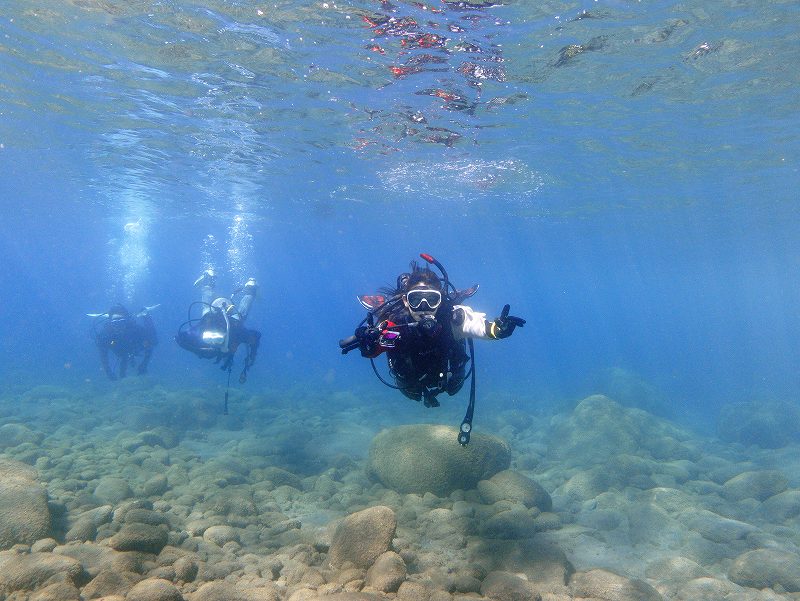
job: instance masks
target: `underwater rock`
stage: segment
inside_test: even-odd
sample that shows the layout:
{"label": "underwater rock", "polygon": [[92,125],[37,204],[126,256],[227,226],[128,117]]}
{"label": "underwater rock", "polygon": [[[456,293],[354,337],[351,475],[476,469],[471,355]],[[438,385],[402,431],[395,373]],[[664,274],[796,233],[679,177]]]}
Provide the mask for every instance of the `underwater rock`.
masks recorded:
{"label": "underwater rock", "polygon": [[120,521],[127,523],[139,523],[157,526],[158,525],[169,525],[169,521],[166,515],[160,512],[150,509],[135,507],[127,510],[120,517]]}
{"label": "underwater rock", "polygon": [[569,460],[576,465],[588,465],[606,462],[610,457],[623,453],[636,454],[642,434],[630,417],[627,410],[614,401],[603,395],[594,395],[583,400],[577,405],[572,414],[561,420],[555,418],[547,437],[555,457]]}
{"label": "underwater rock", "polygon": [[536,519],[538,515],[538,510],[527,511],[522,508],[518,508],[499,512],[482,523],[480,530],[482,536],[491,539],[519,539],[532,537],[538,530]]}
{"label": "underwater rock", "polygon": [[21,424],[10,423],[0,426],[0,450],[4,450],[25,443],[39,444],[43,438],[43,434],[33,431]]}
{"label": "underwater rock", "polygon": [[642,492],[639,496],[640,502],[657,506],[663,509],[669,513],[679,513],[690,510],[696,506],[696,502],[686,491],[672,488],[663,487],[659,487]]}
{"label": "underwater rock", "polygon": [[[450,598],[449,594],[437,590],[431,581],[421,582],[408,580],[402,583],[398,590],[396,599],[399,601],[435,601],[446,600]],[[442,596],[437,595],[439,592]]]}
{"label": "underwater rock", "polygon": [[549,511],[552,507],[552,499],[545,489],[535,481],[520,473],[512,470],[505,470],[494,475],[490,479],[479,481],[477,487],[482,500],[489,505],[501,500],[507,500],[520,503],[526,507],[535,507],[542,511]]}
{"label": "underwater rock", "polygon": [[576,570],[567,558],[561,546],[538,537],[514,542],[504,541],[482,541],[480,546],[483,563],[488,571],[501,570],[526,575],[533,590],[541,594],[567,595],[567,583],[570,577]]}
{"label": "underwater rock", "polygon": [[6,555],[0,554],[0,597],[18,591],[34,590],[53,576],[62,575],[74,584],[78,582],[80,576],[83,572],[81,564],[75,559],[49,553],[32,553],[27,555]]}
{"label": "underwater rock", "polygon": [[800,516],[800,490],[792,489],[775,495],[765,500],[759,509],[759,514],[770,522],[779,524],[787,520]]}
{"label": "underwater rock", "polygon": [[577,572],[571,576],[569,586],[574,596],[581,598],[586,597],[606,601],[663,601],[663,597],[651,586],[643,581],[626,577],[604,569],[595,569],[584,572]]}
{"label": "underwater rock", "polygon": [[286,485],[302,491],[302,479],[298,476],[286,470],[273,466],[264,468],[261,473],[259,479],[268,480],[272,482],[276,487]]}
{"label": "underwater rock", "polygon": [[659,559],[652,562],[647,566],[645,574],[648,578],[661,581],[670,581],[685,582],[692,579],[701,577],[710,576],[709,572],[699,564],[690,559],[680,556],[673,556]]}
{"label": "underwater rock", "polygon": [[605,470],[601,468],[594,468],[587,471],[579,471],[571,477],[561,486],[556,491],[557,495],[566,497],[568,500],[583,501],[591,499],[606,491],[614,485],[611,475]]}
{"label": "underwater rock", "polygon": [[27,465],[11,460],[0,458],[0,550],[10,548],[16,544],[31,544],[40,539],[50,536],[51,520],[46,490],[37,480],[37,472]]}
{"label": "underwater rock", "polygon": [[552,456],[563,461],[568,465],[585,467],[596,464],[606,464],[612,457],[625,454],[636,456],[645,452],[660,460],[695,459],[695,453],[680,441],[688,436],[674,426],[639,409],[627,408],[603,395],[594,395],[582,400],[569,416],[558,416],[554,418],[546,437]]}
{"label": "underwater rock", "polygon": [[[273,586],[263,586],[249,587],[242,583],[233,583],[225,581],[218,581],[214,582],[208,582],[203,585],[193,593],[185,595],[189,601],[278,601],[279,595]],[[325,597],[326,600],[332,597]]]}
{"label": "underwater rock", "polygon": [[156,474],[144,483],[142,489],[143,494],[148,497],[153,496],[162,496],[169,488],[169,484],[166,475],[162,474]]}
{"label": "underwater rock", "polygon": [[191,601],[247,601],[244,595],[243,595],[227,582],[208,582],[204,584],[193,593],[186,596]]}
{"label": "underwater rock", "polygon": [[776,470],[761,470],[744,472],[730,479],[723,484],[722,494],[726,499],[736,501],[750,498],[763,501],[777,494],[784,492],[788,487],[788,480],[784,474]]}
{"label": "underwater rock", "polygon": [[92,543],[76,544],[72,543],[54,548],[53,553],[70,557],[80,562],[84,569],[90,577],[94,577],[104,570],[109,570],[117,572],[126,571],[135,571],[136,566],[130,564],[135,563],[128,560],[132,554],[126,553],[119,553],[108,547]]}
{"label": "underwater rock", "polygon": [[469,444],[462,448],[457,442],[457,429],[445,426],[423,425],[408,425],[383,430],[373,439],[369,454],[370,469],[386,487],[405,493],[421,493],[429,492],[443,497],[458,489],[472,489],[481,480],[487,479],[510,466],[510,450],[507,443],[498,438],[483,433],[474,433]]}
{"label": "underwater rock", "polygon": [[679,544],[685,534],[685,526],[677,520],[670,516],[666,510],[654,504],[648,503],[631,503],[625,512],[627,516],[629,537],[634,544],[651,544],[658,547],[670,544]]}
{"label": "underwater rock", "polygon": [[[444,508],[436,508],[426,513],[419,513],[417,517],[417,528],[425,531],[426,537],[432,540],[454,540],[459,534],[467,529],[469,521],[462,518],[458,518],[452,510]],[[421,506],[419,509],[424,512]]]}
{"label": "underwater rock", "polygon": [[121,551],[139,551],[145,553],[149,553],[158,554],[168,542],[168,531],[160,527],[147,524],[135,523],[124,525],[119,532],[109,539],[109,544],[114,550]]}
{"label": "underwater rock", "polygon": [[349,592],[345,591],[331,594],[320,595],[316,595],[309,597],[308,601],[382,601],[383,597],[373,593],[361,592]]}
{"label": "underwater rock", "polygon": [[663,391],[634,372],[620,367],[613,367],[602,373],[596,383],[598,389],[602,390],[611,398],[628,407],[635,407],[663,417],[672,417],[675,412],[674,405]]}
{"label": "underwater rock", "polygon": [[528,581],[508,572],[496,571],[488,574],[483,580],[480,591],[481,595],[488,597],[496,601],[541,601],[541,595],[534,590]]}
{"label": "underwater rock", "polygon": [[728,576],[731,581],[743,586],[760,589],[767,587],[774,588],[779,587],[788,592],[800,592],[800,556],[776,549],[759,549],[753,551],[749,551],[737,557],[729,569]]}
{"label": "underwater rock", "polygon": [[89,600],[103,598],[114,595],[125,596],[130,589],[143,578],[139,575],[131,572],[119,571],[111,569],[104,569],[99,572],[89,583],[84,586],[81,592],[83,598]]}
{"label": "underwater rock", "polygon": [[71,525],[64,538],[66,542],[73,541],[79,541],[83,542],[93,540],[97,533],[97,530],[100,525],[110,522],[112,515],[112,505],[105,505],[84,512],[79,515]]}
{"label": "underwater rock", "polygon": [[393,593],[397,591],[407,576],[407,570],[406,565],[401,556],[392,551],[387,551],[379,556],[372,566],[368,570],[366,574],[365,583],[368,586],[384,593]]}
{"label": "underwater rock", "polygon": [[203,534],[203,539],[216,545],[221,547],[226,543],[232,541],[239,543],[239,535],[235,528],[224,525],[215,525],[206,529]]}
{"label": "underwater rock", "polygon": [[153,578],[149,578],[134,585],[126,595],[126,601],[183,601],[183,597],[178,589],[170,582],[163,579]]}
{"label": "underwater rock", "polygon": [[98,499],[103,503],[114,504],[118,503],[133,496],[133,492],[127,482],[123,479],[111,476],[101,478],[96,487],[93,494]]}
{"label": "underwater rock", "polygon": [[57,541],[52,538],[45,538],[36,541],[31,547],[31,552],[50,552],[54,550],[58,545]]}
{"label": "underwater rock", "polygon": [[78,519],[72,527],[67,532],[63,538],[67,542],[77,541],[84,542],[93,540],[97,534],[97,527],[90,519]]}
{"label": "underwater rock", "polygon": [[689,528],[697,532],[704,538],[714,542],[732,546],[738,541],[742,541],[751,533],[757,531],[756,527],[750,524],[721,516],[705,509],[695,508],[681,516]]}
{"label": "underwater rock", "polygon": [[36,591],[29,597],[29,601],[81,601],[81,597],[80,592],[76,586],[70,582],[55,582]]}
{"label": "underwater rock", "polygon": [[752,597],[733,597],[742,591],[740,587],[728,581],[707,576],[692,579],[683,585],[678,591],[674,601],[718,601],[722,599],[752,599]]}
{"label": "underwater rock", "polygon": [[221,560],[221,554],[210,554],[207,563],[201,563],[198,567],[198,572],[196,580],[202,582],[207,582],[225,579],[234,575],[241,575],[243,564],[237,561]]}
{"label": "underwater rock", "polygon": [[361,568],[369,568],[379,556],[388,551],[397,526],[396,518],[393,510],[384,506],[375,506],[347,516],[338,525],[333,535],[328,557],[328,564],[334,568],[341,566],[344,562],[348,561]]}
{"label": "underwater rock", "polygon": [[737,442],[744,445],[755,445],[765,448],[777,448],[785,446],[800,437],[800,407],[788,402],[757,402],[733,403],[722,408],[718,425],[719,438],[727,442]]}

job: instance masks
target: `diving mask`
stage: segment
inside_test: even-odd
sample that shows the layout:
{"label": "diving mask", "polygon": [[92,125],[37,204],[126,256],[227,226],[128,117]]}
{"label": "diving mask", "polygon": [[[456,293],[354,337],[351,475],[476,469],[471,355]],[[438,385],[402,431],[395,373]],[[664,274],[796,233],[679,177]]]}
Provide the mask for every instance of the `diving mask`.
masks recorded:
{"label": "diving mask", "polygon": [[427,310],[434,310],[438,308],[442,300],[442,295],[440,291],[432,289],[412,289],[406,293],[406,299],[411,310],[418,311],[424,311],[423,303],[427,306]]}

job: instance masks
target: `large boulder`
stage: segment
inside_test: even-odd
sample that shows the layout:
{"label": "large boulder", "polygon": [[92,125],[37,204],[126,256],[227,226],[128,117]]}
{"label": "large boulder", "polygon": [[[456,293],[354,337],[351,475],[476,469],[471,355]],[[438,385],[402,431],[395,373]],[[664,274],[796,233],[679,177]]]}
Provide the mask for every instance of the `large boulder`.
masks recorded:
{"label": "large boulder", "polygon": [[736,476],[723,483],[722,496],[729,500],[736,501],[750,498],[763,501],[788,489],[788,480],[784,474],[777,470],[761,470],[759,471],[747,471]]}
{"label": "large boulder", "polygon": [[746,445],[755,445],[765,448],[778,448],[800,439],[800,407],[793,403],[777,401],[766,401],[764,402],[751,402],[733,403],[722,408],[718,425],[718,431],[721,439],[730,442],[736,442]]}
{"label": "large boulder", "polygon": [[663,597],[651,586],[642,580],[628,578],[604,569],[594,569],[584,572],[576,572],[570,579],[569,587],[573,595],[578,598],[589,598],[594,600],[611,601],[663,601]]}
{"label": "large boulder", "polygon": [[469,444],[463,447],[457,443],[458,430],[447,426],[425,425],[407,425],[384,430],[373,439],[369,455],[370,469],[385,486],[403,493],[432,493],[442,497],[458,489],[473,489],[478,483],[509,467],[510,463],[510,450],[507,443],[496,437],[481,433],[473,433]]}
{"label": "large boulder", "polygon": [[384,553],[388,551],[395,533],[397,524],[394,512],[391,508],[383,506],[376,506],[349,515],[338,524],[332,537],[328,558],[328,562],[331,567],[337,568],[346,562],[350,562],[360,568],[369,568]]}
{"label": "large boulder", "polygon": [[728,575],[729,579],[739,585],[757,589],[781,587],[786,592],[800,592],[800,556],[776,549],[758,549],[744,553],[736,558],[730,568]]}
{"label": "large boulder", "polygon": [[571,414],[554,417],[546,437],[552,456],[562,461],[562,465],[586,467],[599,464],[604,466],[618,455],[642,456],[646,453],[660,460],[692,459],[693,451],[681,442],[689,437],[687,433],[669,423],[639,409],[625,407],[603,395],[594,395],[581,400]]}
{"label": "large boulder", "polygon": [[103,504],[115,504],[131,497],[133,493],[127,481],[121,478],[109,476],[100,479],[94,491],[94,496],[98,498]]}
{"label": "large boulder", "polygon": [[0,450],[4,450],[25,443],[39,444],[44,437],[41,433],[33,431],[21,424],[14,423],[11,423],[0,426]]}
{"label": "large boulder", "polygon": [[533,588],[529,582],[514,574],[499,571],[495,571],[488,574],[484,579],[481,586],[480,593],[485,597],[493,599],[497,601],[541,601],[541,595]]}
{"label": "large boulder", "polygon": [[393,593],[397,591],[401,584],[405,581],[407,574],[407,568],[403,559],[400,555],[392,551],[387,551],[380,556],[367,571],[365,579],[366,585],[379,591],[386,593]]}
{"label": "large boulder", "polygon": [[483,480],[478,483],[478,491],[483,501],[488,504],[492,504],[504,500],[520,503],[526,507],[535,507],[542,511],[550,511],[552,507],[552,499],[545,489],[535,481],[520,473],[513,470],[504,470],[494,475],[487,480]]}
{"label": "large boulder", "polygon": [[51,518],[48,506],[46,489],[37,481],[37,472],[29,466],[16,461],[0,458],[0,549],[7,549],[16,544],[32,544],[37,540],[51,536]]}
{"label": "large boulder", "polygon": [[126,601],[183,601],[183,597],[178,589],[170,582],[163,579],[153,578],[149,578],[138,583],[132,587],[126,596]]}
{"label": "large boulder", "polygon": [[54,576],[61,575],[74,584],[78,581],[83,572],[81,564],[75,559],[50,553],[32,553],[27,555],[0,556],[0,598],[4,598],[4,594],[10,594],[16,591],[29,591],[37,588]]}
{"label": "large boulder", "polygon": [[530,512],[520,508],[515,508],[502,511],[483,521],[480,527],[480,535],[489,539],[514,539],[531,538],[539,529],[536,520],[536,516]]}
{"label": "large boulder", "polygon": [[767,520],[774,523],[781,523],[787,520],[800,516],[800,490],[791,489],[773,496],[765,500],[759,508],[759,513]]}
{"label": "large boulder", "polygon": [[126,524],[113,536],[109,540],[109,544],[115,551],[137,551],[145,553],[149,553],[158,554],[168,542],[168,533],[166,529],[148,524],[134,523],[130,524]]}

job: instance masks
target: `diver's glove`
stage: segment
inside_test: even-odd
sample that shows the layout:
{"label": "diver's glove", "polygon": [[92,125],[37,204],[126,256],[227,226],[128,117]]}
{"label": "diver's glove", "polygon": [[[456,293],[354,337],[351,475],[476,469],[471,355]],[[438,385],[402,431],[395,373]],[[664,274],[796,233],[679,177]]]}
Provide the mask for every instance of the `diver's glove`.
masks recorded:
{"label": "diver's glove", "polygon": [[521,318],[509,315],[510,305],[506,304],[503,309],[500,316],[491,321],[486,323],[486,332],[489,337],[495,339],[500,339],[510,337],[516,327],[523,327],[527,321]]}
{"label": "diver's glove", "polygon": [[376,354],[377,350],[380,333],[377,327],[359,326],[355,332],[355,336],[358,341],[361,355],[365,357],[372,357]]}

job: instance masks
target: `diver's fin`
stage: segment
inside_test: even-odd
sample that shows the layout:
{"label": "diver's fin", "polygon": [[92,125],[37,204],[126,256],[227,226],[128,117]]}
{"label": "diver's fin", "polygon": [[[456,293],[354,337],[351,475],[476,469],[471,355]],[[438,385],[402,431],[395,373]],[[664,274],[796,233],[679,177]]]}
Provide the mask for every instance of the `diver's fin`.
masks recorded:
{"label": "diver's fin", "polygon": [[371,311],[386,303],[386,298],[382,295],[360,295],[356,298],[362,306],[369,311]]}
{"label": "diver's fin", "polygon": [[201,274],[195,281],[193,285],[195,287],[201,284],[205,286],[209,286],[213,287],[215,283],[216,279],[216,274],[213,268],[209,267],[201,273]]}
{"label": "diver's fin", "polygon": [[456,304],[462,303],[465,299],[472,297],[476,293],[479,288],[480,284],[475,284],[469,288],[462,290],[457,290],[453,295],[452,301]]}
{"label": "diver's fin", "polygon": [[141,317],[146,315],[150,313],[152,311],[160,307],[160,303],[150,306],[145,306],[137,315],[137,317]]}

